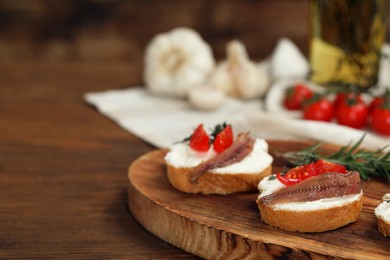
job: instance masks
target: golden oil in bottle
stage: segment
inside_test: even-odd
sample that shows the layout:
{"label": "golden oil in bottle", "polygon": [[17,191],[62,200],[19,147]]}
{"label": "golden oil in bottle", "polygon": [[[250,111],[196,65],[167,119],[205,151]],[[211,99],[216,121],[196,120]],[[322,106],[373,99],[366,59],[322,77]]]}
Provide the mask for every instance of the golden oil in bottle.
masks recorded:
{"label": "golden oil in bottle", "polygon": [[385,39],[385,26],[386,0],[311,0],[310,5],[310,32],[309,45],[311,72],[310,79],[319,84],[334,86],[347,85],[353,84],[361,88],[366,89],[376,85],[378,77],[380,53],[382,45]]}

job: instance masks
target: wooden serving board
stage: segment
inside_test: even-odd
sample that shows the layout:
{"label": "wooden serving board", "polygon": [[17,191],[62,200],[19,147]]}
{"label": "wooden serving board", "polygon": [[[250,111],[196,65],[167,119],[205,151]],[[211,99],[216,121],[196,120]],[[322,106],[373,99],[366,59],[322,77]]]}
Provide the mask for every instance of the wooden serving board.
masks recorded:
{"label": "wooden serving board", "polygon": [[[140,157],[129,167],[129,196],[128,201],[131,212],[140,224],[152,233],[171,244],[195,255],[209,259],[260,259],[283,258],[304,259],[335,258],[376,259],[390,259],[390,238],[386,238],[378,232],[374,209],[381,201],[383,194],[390,191],[390,185],[378,180],[363,181],[364,201],[364,206],[358,221],[336,230],[320,233],[308,233],[288,232],[269,226],[261,221],[255,200],[259,193],[239,193],[228,195],[211,195],[189,194],[178,191],[169,184],[166,175],[166,167],[163,160],[166,150],[157,150]],[[306,142],[269,141],[270,151],[273,156],[275,151],[283,152],[301,149],[311,144]],[[274,156],[273,173],[281,170],[284,162]],[[335,150],[336,146],[324,145],[325,152],[331,152]]]}

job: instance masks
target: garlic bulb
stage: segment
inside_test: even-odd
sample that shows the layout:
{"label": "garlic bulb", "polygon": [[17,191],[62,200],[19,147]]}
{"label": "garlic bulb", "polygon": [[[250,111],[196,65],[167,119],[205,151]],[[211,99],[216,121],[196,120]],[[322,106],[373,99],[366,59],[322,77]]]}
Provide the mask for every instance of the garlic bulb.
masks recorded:
{"label": "garlic bulb", "polygon": [[207,85],[206,85],[195,88],[193,88],[189,93],[189,103],[194,107],[200,110],[213,110],[221,106],[225,100],[226,99],[226,95],[221,90],[214,88],[211,87]]}
{"label": "garlic bulb", "polygon": [[281,38],[277,43],[270,60],[270,66],[271,74],[274,80],[290,78],[302,79],[306,78],[309,72],[310,68],[308,61],[298,48],[290,39],[286,38]]}
{"label": "garlic bulb", "polygon": [[244,45],[239,40],[234,40],[227,45],[227,60],[220,63],[217,67],[211,79],[211,84],[215,87],[220,89],[229,95],[239,98],[253,98],[262,96],[267,90],[269,83],[269,77],[265,70],[260,68],[248,58],[248,55]]}
{"label": "garlic bulb", "polygon": [[211,49],[208,44],[204,41],[196,31],[188,28],[178,28],[169,32],[156,35],[148,45],[146,49],[145,57],[145,61],[144,79],[146,86],[152,93],[162,95],[178,97],[186,97],[190,89],[199,85],[206,81],[210,73],[215,68],[215,63]]}

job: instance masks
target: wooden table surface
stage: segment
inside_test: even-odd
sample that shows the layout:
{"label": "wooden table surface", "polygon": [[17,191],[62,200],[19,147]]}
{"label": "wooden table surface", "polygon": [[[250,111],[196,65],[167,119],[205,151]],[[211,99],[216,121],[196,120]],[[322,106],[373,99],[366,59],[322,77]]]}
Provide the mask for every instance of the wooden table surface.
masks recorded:
{"label": "wooden table surface", "polygon": [[139,78],[140,66],[135,64],[58,63],[14,62],[0,63],[0,203],[0,258],[5,259],[22,258],[31,259],[54,258],[67,259],[170,258],[194,258],[193,256],[166,243],[149,233],[133,219],[127,206],[127,170],[131,162],[143,154],[155,148],[123,130],[83,101],[83,94],[87,92],[126,87],[138,83],[131,80]]}
{"label": "wooden table surface", "polygon": [[[106,61],[91,60],[87,61],[64,61],[52,58],[45,61],[44,55],[36,61],[0,60],[0,259],[7,259],[145,259],[178,259],[198,259],[192,255],[174,247],[151,234],[135,221],[127,206],[127,171],[130,164],[140,156],[156,148],[122,129],[83,101],[83,94],[132,86],[142,84],[142,54],[139,49],[144,45],[135,45],[131,59]],[[254,53],[257,58],[265,58],[279,37],[286,36],[294,40],[303,51],[307,50],[307,29],[302,27],[307,16],[306,1],[286,1],[248,1],[244,3],[261,5],[264,9],[240,6],[249,15],[241,15],[237,27],[215,25],[219,21],[230,21],[229,16],[224,16],[223,9],[215,8],[214,27],[186,20],[187,15],[175,16],[183,19],[182,24],[202,28],[217,50],[217,57],[222,59],[227,38],[243,37],[250,53]],[[144,19],[143,24],[131,27],[144,36],[143,43],[157,32],[173,27],[174,22],[159,26]],[[155,3],[155,13],[164,5],[157,1],[147,1]],[[231,9],[235,10],[234,1],[222,1]],[[4,58],[9,51],[0,46]],[[293,10],[282,14],[278,10]],[[251,21],[258,21],[249,28]],[[143,1],[135,1],[139,6]],[[257,34],[255,41],[250,40]],[[21,56],[14,55],[22,60]]]}

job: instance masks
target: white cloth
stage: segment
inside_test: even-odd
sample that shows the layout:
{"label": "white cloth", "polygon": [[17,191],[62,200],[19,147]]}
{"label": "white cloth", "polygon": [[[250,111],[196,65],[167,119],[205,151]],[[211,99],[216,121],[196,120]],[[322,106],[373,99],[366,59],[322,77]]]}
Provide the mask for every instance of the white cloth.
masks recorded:
{"label": "white cloth", "polygon": [[242,101],[232,98],[227,98],[222,106],[216,110],[211,112],[200,111],[193,109],[189,103],[183,99],[178,99],[165,97],[155,96],[151,94],[143,87],[135,87],[133,88],[118,90],[114,90],[98,93],[87,93],[84,98],[89,104],[93,105],[103,114],[115,122],[124,129],[134,134],[145,141],[159,148],[167,147],[178,141],[182,140],[192,134],[198,124],[203,123],[206,130],[213,128],[215,125],[225,122],[233,124],[236,131],[242,131],[242,119],[241,111],[262,111],[262,104],[259,100],[253,101]]}
{"label": "white cloth", "polygon": [[[184,100],[151,95],[144,87],[135,87],[121,90],[114,90],[98,93],[87,93],[84,98],[90,104],[94,106],[104,115],[111,119],[121,127],[149,143],[159,148],[167,147],[189,136],[199,123],[203,123],[207,131],[216,125],[224,122],[231,123],[235,133],[250,131],[253,136],[272,139],[310,139],[333,144],[344,145],[358,141],[366,131],[359,130],[331,123],[303,120],[276,114],[268,113],[263,111],[263,103],[259,100],[243,101],[228,97],[223,106],[216,110],[207,112],[195,110]],[[362,146],[374,149],[390,145],[390,138],[380,136],[367,132]]]}

